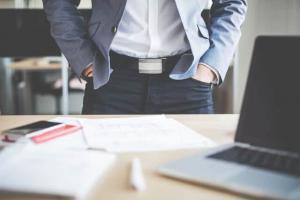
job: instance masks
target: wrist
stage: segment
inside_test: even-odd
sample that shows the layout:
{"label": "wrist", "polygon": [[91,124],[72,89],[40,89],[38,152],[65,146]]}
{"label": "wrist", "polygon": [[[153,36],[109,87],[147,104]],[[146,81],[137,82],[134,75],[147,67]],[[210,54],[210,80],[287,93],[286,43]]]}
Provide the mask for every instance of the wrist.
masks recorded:
{"label": "wrist", "polygon": [[193,78],[203,82],[209,83],[213,83],[216,79],[216,75],[211,69],[206,66],[202,64],[199,64],[197,68],[197,70],[194,76],[193,77]]}

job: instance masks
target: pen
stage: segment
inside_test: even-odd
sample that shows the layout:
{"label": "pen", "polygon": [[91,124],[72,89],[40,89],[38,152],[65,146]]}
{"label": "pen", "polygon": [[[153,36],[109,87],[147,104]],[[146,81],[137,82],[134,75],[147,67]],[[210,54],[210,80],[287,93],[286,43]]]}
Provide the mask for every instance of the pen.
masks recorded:
{"label": "pen", "polygon": [[130,181],[130,184],[134,189],[138,191],[142,191],[146,189],[146,186],[144,178],[140,161],[138,158],[134,158],[131,163]]}

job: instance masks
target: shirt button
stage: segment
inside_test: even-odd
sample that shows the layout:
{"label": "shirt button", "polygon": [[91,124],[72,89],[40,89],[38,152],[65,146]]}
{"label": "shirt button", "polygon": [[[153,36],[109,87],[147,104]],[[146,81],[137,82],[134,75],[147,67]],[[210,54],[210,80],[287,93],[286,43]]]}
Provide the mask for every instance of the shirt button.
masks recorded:
{"label": "shirt button", "polygon": [[115,33],[117,32],[117,27],[115,26],[112,27],[112,32]]}

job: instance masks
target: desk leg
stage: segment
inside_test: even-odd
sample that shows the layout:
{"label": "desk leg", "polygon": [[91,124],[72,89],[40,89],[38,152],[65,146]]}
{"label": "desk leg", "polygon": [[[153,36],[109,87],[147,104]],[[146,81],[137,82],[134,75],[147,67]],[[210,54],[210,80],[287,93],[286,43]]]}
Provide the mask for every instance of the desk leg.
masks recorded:
{"label": "desk leg", "polygon": [[7,58],[0,58],[0,105],[0,113],[3,114],[15,114],[15,107],[13,95],[13,88],[12,75],[12,71],[8,66],[10,65],[11,59]]}
{"label": "desk leg", "polygon": [[31,115],[33,114],[32,95],[31,76],[30,72],[22,71],[23,81],[17,86],[19,95],[18,94],[19,110],[19,114]]}
{"label": "desk leg", "polygon": [[69,98],[68,83],[68,63],[64,55],[62,55],[62,83],[63,81],[62,88],[62,114],[65,115],[69,114],[69,106],[68,102]]}

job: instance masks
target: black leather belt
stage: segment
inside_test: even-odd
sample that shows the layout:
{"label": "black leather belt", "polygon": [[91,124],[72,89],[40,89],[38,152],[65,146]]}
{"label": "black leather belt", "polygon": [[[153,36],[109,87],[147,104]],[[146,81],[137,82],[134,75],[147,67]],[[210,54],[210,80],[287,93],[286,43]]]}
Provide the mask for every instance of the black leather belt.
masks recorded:
{"label": "black leather belt", "polygon": [[179,59],[180,59],[181,55],[182,54],[163,58],[148,58],[144,59],[131,57],[125,55],[121,55],[115,52],[111,51],[110,54],[111,62],[111,66],[113,69],[117,69],[126,68],[135,70],[142,74],[161,74],[167,71],[171,71],[176,64]]}

